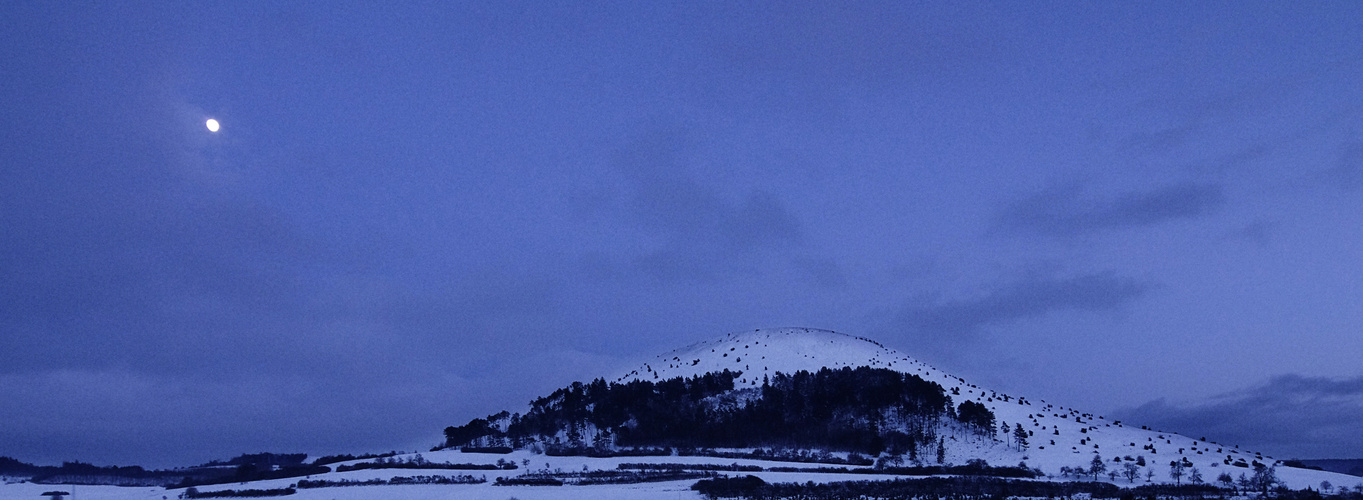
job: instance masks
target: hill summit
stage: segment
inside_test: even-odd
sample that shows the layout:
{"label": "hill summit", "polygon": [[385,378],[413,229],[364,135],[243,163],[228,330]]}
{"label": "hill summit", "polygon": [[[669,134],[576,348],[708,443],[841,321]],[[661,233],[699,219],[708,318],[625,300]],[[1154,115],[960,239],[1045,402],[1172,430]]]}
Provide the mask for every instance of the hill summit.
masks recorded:
{"label": "hill summit", "polygon": [[792,374],[802,370],[813,372],[823,368],[861,367],[884,368],[920,376],[935,372],[932,368],[869,339],[826,330],[806,328],[777,328],[731,333],[715,340],[699,342],[658,356],[634,370],[615,379],[621,383],[636,380],[656,381],[679,377],[687,378],[727,369],[742,374],[734,380],[738,387],[759,386],[763,377],[781,373]]}

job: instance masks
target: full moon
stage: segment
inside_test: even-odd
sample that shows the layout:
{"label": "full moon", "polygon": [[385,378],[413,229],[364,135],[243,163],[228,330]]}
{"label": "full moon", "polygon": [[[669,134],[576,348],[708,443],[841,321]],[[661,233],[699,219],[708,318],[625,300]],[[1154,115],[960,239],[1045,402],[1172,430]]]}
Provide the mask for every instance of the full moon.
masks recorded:
{"label": "full moon", "polygon": [[218,132],[220,128],[220,125],[218,121],[214,119],[208,119],[206,122],[207,129],[211,132]]}

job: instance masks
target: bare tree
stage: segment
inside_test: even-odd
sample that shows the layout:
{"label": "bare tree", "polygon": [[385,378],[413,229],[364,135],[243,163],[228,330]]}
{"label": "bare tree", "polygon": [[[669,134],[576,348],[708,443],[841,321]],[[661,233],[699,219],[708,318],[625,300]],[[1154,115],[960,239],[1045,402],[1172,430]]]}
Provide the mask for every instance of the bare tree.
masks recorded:
{"label": "bare tree", "polygon": [[1170,469],[1169,476],[1176,481],[1176,484],[1181,484],[1181,479],[1185,474],[1185,467],[1181,460],[1170,461]]}
{"label": "bare tree", "polygon": [[1270,489],[1276,486],[1278,482],[1276,474],[1276,467],[1257,465],[1255,469],[1253,477],[1251,480],[1253,487],[1265,495],[1267,495]]}
{"label": "bare tree", "polygon": [[1134,481],[1140,474],[1140,467],[1132,463],[1124,463],[1122,471],[1122,475],[1127,478],[1129,482],[1134,483]]}
{"label": "bare tree", "polygon": [[1223,472],[1218,476],[1217,481],[1223,485],[1223,487],[1229,489],[1234,487],[1234,479],[1229,473]]}

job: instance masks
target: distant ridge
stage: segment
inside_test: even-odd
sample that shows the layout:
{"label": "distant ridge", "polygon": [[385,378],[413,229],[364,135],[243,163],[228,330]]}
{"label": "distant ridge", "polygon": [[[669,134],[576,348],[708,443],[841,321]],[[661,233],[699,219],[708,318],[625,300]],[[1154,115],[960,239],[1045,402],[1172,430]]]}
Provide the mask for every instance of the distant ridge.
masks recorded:
{"label": "distant ridge", "polygon": [[1313,459],[1311,460],[1297,460],[1305,465],[1317,467],[1327,471],[1363,477],[1363,459]]}

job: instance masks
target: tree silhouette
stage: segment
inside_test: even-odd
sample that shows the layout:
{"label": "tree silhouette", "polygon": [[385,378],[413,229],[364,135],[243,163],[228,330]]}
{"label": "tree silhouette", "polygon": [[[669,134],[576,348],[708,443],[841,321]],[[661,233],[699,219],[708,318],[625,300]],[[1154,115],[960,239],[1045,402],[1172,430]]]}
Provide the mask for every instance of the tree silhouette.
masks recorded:
{"label": "tree silhouette", "polygon": [[1252,486],[1266,496],[1270,489],[1277,485],[1278,481],[1276,474],[1276,467],[1270,467],[1260,464],[1256,464],[1254,474],[1250,481]]}
{"label": "tree silhouette", "polygon": [[1225,488],[1229,489],[1233,487],[1235,483],[1233,477],[1229,473],[1223,472],[1218,476],[1217,481],[1222,484]]}
{"label": "tree silhouette", "polygon": [[1099,454],[1096,453],[1090,463],[1089,472],[1094,476],[1094,480],[1097,481],[1099,475],[1107,470],[1107,466]]}
{"label": "tree silhouette", "polygon": [[1122,471],[1122,475],[1127,478],[1129,482],[1134,483],[1134,481],[1140,474],[1140,467],[1132,463],[1124,463]]}
{"label": "tree silhouette", "polygon": [[1017,426],[1013,428],[1013,444],[1017,445],[1018,452],[1027,447],[1027,430],[1023,429],[1021,424],[1017,424]]}
{"label": "tree silhouette", "polygon": [[1176,485],[1181,484],[1181,479],[1185,474],[1185,469],[1184,464],[1180,461],[1176,460],[1170,462],[1170,469],[1169,476],[1176,481]]}

